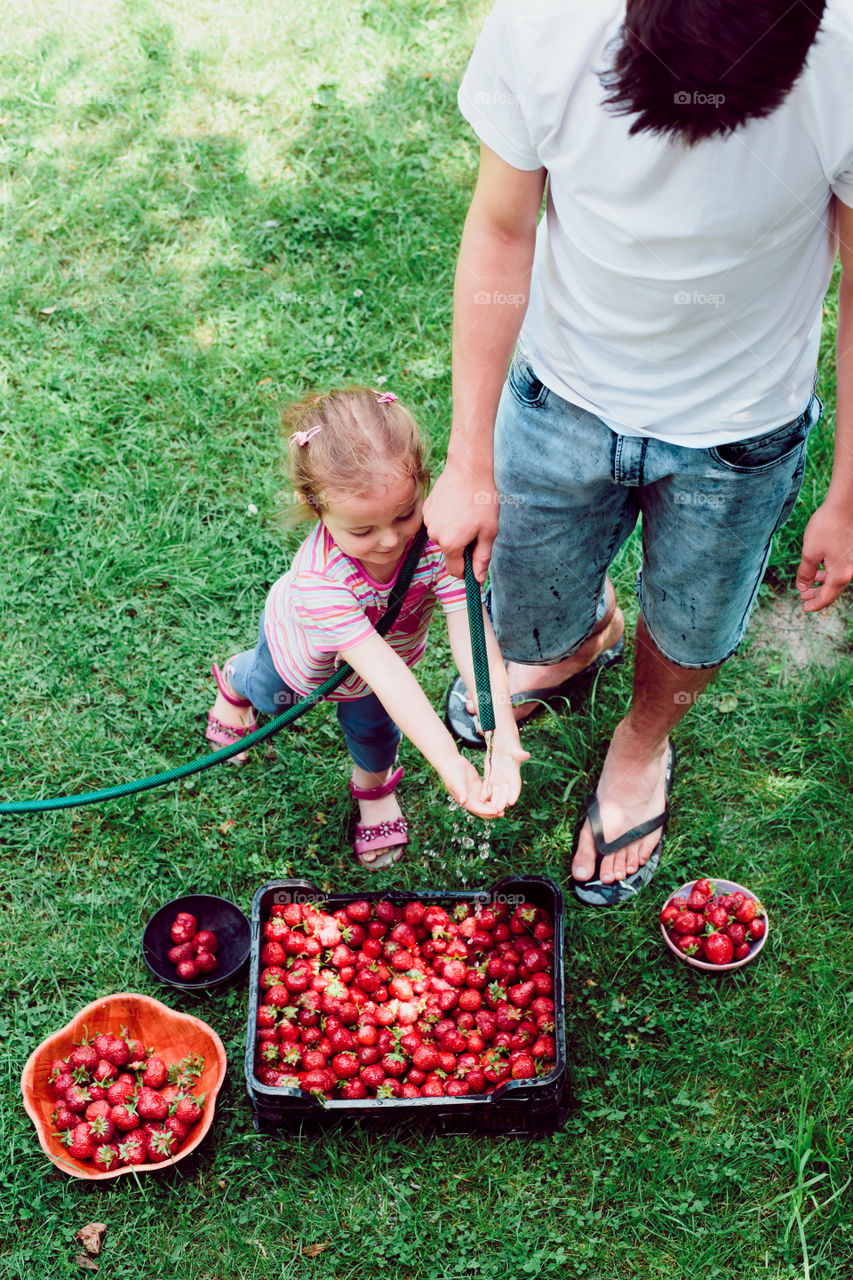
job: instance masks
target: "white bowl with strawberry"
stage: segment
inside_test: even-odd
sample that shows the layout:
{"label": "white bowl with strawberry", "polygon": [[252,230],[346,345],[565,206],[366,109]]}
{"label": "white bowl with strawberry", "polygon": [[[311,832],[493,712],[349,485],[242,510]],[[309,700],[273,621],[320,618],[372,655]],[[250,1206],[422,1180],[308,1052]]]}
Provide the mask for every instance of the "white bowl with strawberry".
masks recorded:
{"label": "white bowl with strawberry", "polygon": [[663,938],[670,951],[692,967],[711,972],[725,972],[741,968],[755,959],[765,944],[770,929],[765,907],[752,891],[732,881],[704,876],[685,884],[665,902],[660,914],[660,927]]}

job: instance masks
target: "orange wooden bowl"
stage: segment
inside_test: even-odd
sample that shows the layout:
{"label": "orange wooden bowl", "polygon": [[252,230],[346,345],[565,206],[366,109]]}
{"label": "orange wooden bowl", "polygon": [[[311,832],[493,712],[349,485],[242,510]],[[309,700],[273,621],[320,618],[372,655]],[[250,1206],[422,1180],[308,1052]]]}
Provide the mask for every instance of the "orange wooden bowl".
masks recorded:
{"label": "orange wooden bowl", "polygon": [[[200,1144],[212,1124],[216,1098],[225,1076],[227,1061],[221,1038],[205,1023],[194,1016],[175,1011],[155,999],[136,993],[121,993],[102,998],[86,1006],[64,1027],[46,1039],[30,1056],[23,1070],[21,1084],[25,1109],[35,1125],[41,1147],[53,1163],[71,1176],[91,1180],[113,1179],[134,1169],[138,1172],[168,1168],[184,1158]],[[70,1156],[55,1133],[50,1119],[57,1105],[48,1083],[51,1064],[54,1059],[67,1057],[76,1044],[101,1032],[120,1034],[126,1028],[128,1034],[154,1049],[168,1066],[180,1061],[189,1054],[201,1055],[205,1065],[193,1092],[206,1094],[203,1115],[175,1156],[163,1162],[151,1162],[102,1172],[90,1161],[80,1161]]]}

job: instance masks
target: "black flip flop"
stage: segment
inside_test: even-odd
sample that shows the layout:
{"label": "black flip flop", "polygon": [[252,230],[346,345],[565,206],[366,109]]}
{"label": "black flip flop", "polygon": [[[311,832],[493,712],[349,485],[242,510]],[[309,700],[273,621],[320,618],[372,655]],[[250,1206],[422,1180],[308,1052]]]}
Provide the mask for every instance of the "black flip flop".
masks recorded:
{"label": "black flip flop", "polygon": [[[633,899],[640,890],[651,881],[659,864],[670,811],[669,801],[675,762],[675,748],[670,742],[665,782],[665,808],[661,814],[640,824],[612,841],[605,841],[596,791],[592,793],[587,804],[587,812],[597,856],[593,877],[585,882],[572,879],[574,891],[580,901],[591,906],[604,906],[617,905]],[[603,859],[657,829],[662,827],[660,839],[649,858],[637,871],[623,880],[605,884],[600,881],[601,864]]]}
{"label": "black flip flop", "polygon": [[[588,692],[590,685],[596,673],[621,661],[624,652],[625,640],[622,634],[613,646],[603,652],[588,666],[557,685],[518,693],[512,696],[512,704],[516,706],[534,700],[538,705],[518,722],[519,729],[544,712],[546,708],[560,709],[566,701]],[[445,723],[454,737],[460,744],[473,749],[484,750],[486,741],[478,731],[475,716],[467,712],[468,690],[461,676],[457,676],[448,690],[445,701]]]}

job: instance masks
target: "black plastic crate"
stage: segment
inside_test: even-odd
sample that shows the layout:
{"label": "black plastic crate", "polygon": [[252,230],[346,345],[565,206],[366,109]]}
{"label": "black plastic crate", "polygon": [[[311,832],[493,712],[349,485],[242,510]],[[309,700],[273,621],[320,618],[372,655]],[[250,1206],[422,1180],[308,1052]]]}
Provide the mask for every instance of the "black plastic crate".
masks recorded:
{"label": "black plastic crate", "polygon": [[[360,1123],[383,1129],[402,1125],[450,1134],[504,1134],[534,1137],[548,1136],[563,1125],[568,1108],[564,1007],[563,926],[563,902],[560,888],[546,876],[523,875],[503,877],[488,889],[449,891],[416,891],[398,890],[324,893],[306,879],[274,880],[260,887],[253,898],[250,986],[245,1072],[255,1127],[262,1132],[305,1129],[310,1132]],[[450,907],[459,902],[481,903],[507,901],[531,901],[551,914],[554,928],[554,959],[553,986],[556,1062],[552,1072],[540,1078],[509,1081],[489,1094],[410,1099],[320,1100],[302,1090],[265,1086],[254,1075],[262,929],[276,903],[311,902],[333,911],[353,901],[388,901],[401,906],[414,900]]]}

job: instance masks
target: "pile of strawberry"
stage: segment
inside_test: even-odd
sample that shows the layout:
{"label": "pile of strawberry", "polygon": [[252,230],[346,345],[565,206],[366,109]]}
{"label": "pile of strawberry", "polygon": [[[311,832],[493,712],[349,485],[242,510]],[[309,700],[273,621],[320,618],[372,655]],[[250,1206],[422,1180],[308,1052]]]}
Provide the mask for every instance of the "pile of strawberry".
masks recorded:
{"label": "pile of strawberry", "polygon": [[263,928],[255,1073],[263,1085],[301,1089],[333,1099],[440,1097],[487,1093],[510,1080],[536,1078],[550,1073],[556,1061],[553,983],[554,936],[550,913],[526,901],[517,906],[458,903],[449,910],[414,900],[401,907],[386,901],[373,902],[353,901],[331,915],[301,903],[274,906]]}
{"label": "pile of strawberry", "polygon": [[204,1096],[195,1097],[192,1092],[205,1063],[195,1054],[170,1067],[137,1039],[101,1033],[75,1046],[68,1057],[52,1061],[49,1079],[50,1090],[57,1104],[51,1120],[70,1155],[79,1160],[92,1160],[98,1170],[107,1172],[122,1166],[164,1161],[176,1153],[202,1115]]}
{"label": "pile of strawberry", "polygon": [[168,950],[168,958],[176,968],[178,979],[184,982],[192,982],[217,970],[218,964],[216,953],[218,949],[218,939],[214,931],[203,929],[199,931],[196,917],[190,912],[180,911],[176,916],[170,930],[170,937],[175,945]]}
{"label": "pile of strawberry", "polygon": [[766,931],[766,921],[761,903],[742,891],[717,894],[714,883],[705,877],[695,882],[689,896],[676,896],[668,902],[661,912],[660,920],[677,949],[686,955],[717,965],[723,965],[742,960],[749,956],[752,946],[763,938]]}

